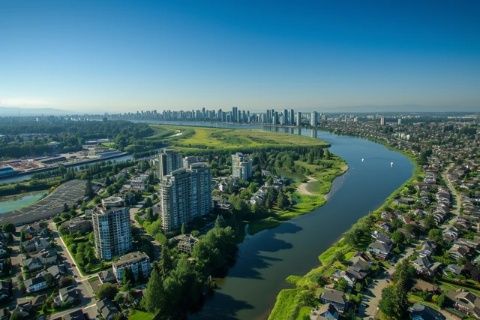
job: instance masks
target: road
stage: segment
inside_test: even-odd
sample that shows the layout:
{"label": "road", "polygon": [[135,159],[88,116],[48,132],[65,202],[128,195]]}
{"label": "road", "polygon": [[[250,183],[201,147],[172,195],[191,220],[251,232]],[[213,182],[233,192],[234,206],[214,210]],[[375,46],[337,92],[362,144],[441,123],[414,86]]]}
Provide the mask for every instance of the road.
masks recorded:
{"label": "road", "polygon": [[[364,304],[367,306],[363,314],[364,318],[371,319],[369,318],[375,319],[378,312],[378,308],[381,298],[382,292],[389,284],[389,275],[392,275],[395,271],[399,263],[410,256],[415,252],[415,247],[411,245],[405,252],[402,258],[394,265],[385,271],[381,278],[374,279],[373,286],[368,287],[369,293],[364,296]],[[456,216],[443,225],[452,225],[455,223],[456,219],[460,212],[461,204],[461,197],[452,183],[447,177],[447,173],[454,164],[450,164],[442,174],[447,186],[451,193],[455,198],[455,205],[453,208],[452,213]],[[443,310],[439,311],[448,319],[452,319],[452,315]]]}
{"label": "road", "polygon": [[134,228],[135,228],[139,235],[146,238],[147,239],[152,243],[154,250],[154,255],[157,260],[160,256],[161,248],[161,244],[155,239],[145,231],[145,230],[138,222],[135,218],[135,214],[137,213],[139,209],[137,208],[130,208],[129,214],[133,229]]}
{"label": "road", "polygon": [[79,306],[72,308],[53,314],[49,316],[49,319],[56,319],[61,318],[69,314],[78,310],[81,310],[89,315],[90,319],[95,319],[96,313],[96,301],[94,301],[87,305]]}
{"label": "road", "polygon": [[445,170],[442,174],[442,176],[447,186],[455,200],[452,212],[453,215],[459,216],[462,205],[462,199],[461,195],[456,188],[452,182],[448,177],[448,173],[453,166],[455,164],[451,163]]}
{"label": "road", "polygon": [[55,224],[52,221],[49,225],[49,227],[52,231],[52,235],[55,242],[61,249],[59,253],[60,257],[62,257],[64,261],[68,262],[69,267],[68,269],[72,271],[78,290],[80,290],[81,299],[80,304],[72,308],[57,313],[50,316],[50,319],[54,319],[59,318],[74,311],[82,309],[84,310],[90,308],[95,310],[91,310],[93,313],[97,309],[95,307],[96,305],[95,294],[88,280],[93,277],[97,277],[97,274],[90,275],[86,276],[80,271],[63,240],[60,236]]}
{"label": "road", "polygon": [[415,252],[415,247],[414,245],[405,249],[404,255],[393,265],[389,268],[383,273],[381,278],[378,278],[373,281],[373,285],[368,288],[369,293],[364,295],[363,303],[368,307],[365,309],[363,317],[369,319],[371,318],[374,319],[378,311],[379,303],[381,299],[383,289],[385,289],[390,283],[390,277],[395,271],[400,262],[409,257]]}

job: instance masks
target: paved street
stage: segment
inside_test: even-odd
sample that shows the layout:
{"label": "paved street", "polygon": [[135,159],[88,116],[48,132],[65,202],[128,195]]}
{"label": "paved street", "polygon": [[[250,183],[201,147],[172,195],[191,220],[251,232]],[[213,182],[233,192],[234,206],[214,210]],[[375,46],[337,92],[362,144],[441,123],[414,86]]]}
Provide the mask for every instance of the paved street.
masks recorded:
{"label": "paved street", "polygon": [[51,319],[53,319],[69,313],[79,309],[92,308],[96,305],[95,294],[88,280],[89,279],[98,276],[95,274],[86,276],[80,271],[78,267],[75,263],[63,240],[60,236],[54,223],[52,222],[49,226],[52,231],[52,235],[55,242],[61,249],[59,252],[59,256],[67,263],[65,264],[71,267],[67,268],[73,273],[77,287],[80,291],[81,296],[81,300],[80,304],[75,307],[50,316]]}
{"label": "paved street", "polygon": [[[402,258],[398,260],[396,264],[392,266],[379,278],[375,279],[372,286],[368,288],[368,293],[365,295],[363,300],[366,306],[363,317],[369,319],[375,319],[378,312],[378,308],[382,292],[390,283],[389,277],[394,273],[399,263],[410,256],[415,252],[415,247],[413,246],[406,250]],[[450,164],[445,170],[442,175],[453,197],[455,197],[455,204],[451,211],[455,216],[446,223],[445,222],[444,227],[454,224],[458,215],[459,215],[461,206],[461,198],[452,183],[447,177],[447,173],[454,164]],[[452,315],[442,310],[441,313],[448,319],[452,319]]]}
{"label": "paved street", "polygon": [[378,306],[381,299],[383,289],[387,287],[390,283],[389,279],[394,273],[396,269],[400,262],[409,257],[415,252],[415,247],[411,246],[405,250],[404,254],[395,264],[385,271],[381,278],[374,279],[373,285],[368,288],[367,287],[368,293],[364,295],[363,301],[367,306],[363,316],[368,319],[370,318],[374,319],[378,311]]}

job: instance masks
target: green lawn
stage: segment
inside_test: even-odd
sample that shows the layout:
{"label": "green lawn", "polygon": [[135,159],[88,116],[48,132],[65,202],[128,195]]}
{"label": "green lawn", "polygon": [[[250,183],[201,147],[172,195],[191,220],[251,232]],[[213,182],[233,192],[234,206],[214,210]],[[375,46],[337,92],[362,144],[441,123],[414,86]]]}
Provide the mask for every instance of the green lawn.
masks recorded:
{"label": "green lawn", "polygon": [[174,148],[182,152],[189,153],[196,153],[204,151],[208,151],[221,150],[221,151],[250,150],[275,147],[296,147],[327,146],[326,143],[318,139],[297,135],[259,130],[241,129],[231,129],[215,128],[162,125],[156,125],[152,128],[158,130],[162,129],[171,132],[181,132],[182,134],[169,141],[170,145]]}
{"label": "green lawn", "polygon": [[297,289],[283,289],[277,296],[274,308],[273,308],[268,319],[270,320],[287,319],[295,319],[299,312],[299,302],[301,290]]}
{"label": "green lawn", "polygon": [[150,320],[154,319],[154,314],[138,310],[132,310],[132,311],[128,318],[130,320]]}

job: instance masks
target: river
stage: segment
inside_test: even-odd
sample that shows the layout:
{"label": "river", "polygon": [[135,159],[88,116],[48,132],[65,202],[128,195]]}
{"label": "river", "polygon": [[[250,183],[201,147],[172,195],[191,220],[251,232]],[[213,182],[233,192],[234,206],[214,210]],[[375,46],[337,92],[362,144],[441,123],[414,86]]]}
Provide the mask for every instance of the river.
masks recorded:
{"label": "river", "polygon": [[19,195],[3,197],[0,197],[0,214],[20,209],[29,206],[33,204],[49,193],[46,191],[40,191],[38,192],[25,193]]}
{"label": "river", "polygon": [[[284,279],[291,274],[303,275],[318,264],[318,255],[325,250],[333,243],[359,219],[380,206],[390,194],[412,176],[414,167],[410,160],[400,153],[390,150],[384,146],[364,139],[346,136],[340,136],[321,131],[313,131],[309,129],[293,130],[293,132],[308,136],[317,137],[330,143],[332,152],[346,160],[349,166],[347,173],[335,180],[328,202],[323,206],[310,213],[281,224],[275,228],[262,231],[252,236],[248,236],[240,245],[236,262],[227,275],[219,284],[220,288],[208,299],[200,312],[189,317],[192,319],[266,319],[274,304],[277,293],[288,286]],[[292,132],[290,128],[283,128],[278,131]]]}

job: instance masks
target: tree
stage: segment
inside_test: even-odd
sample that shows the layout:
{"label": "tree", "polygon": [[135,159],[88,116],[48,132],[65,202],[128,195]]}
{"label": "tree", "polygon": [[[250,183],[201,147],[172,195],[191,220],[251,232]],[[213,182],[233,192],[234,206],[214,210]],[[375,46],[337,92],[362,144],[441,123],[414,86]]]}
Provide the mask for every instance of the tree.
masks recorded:
{"label": "tree", "polygon": [[161,256],[159,261],[158,262],[157,266],[159,271],[162,278],[163,279],[166,277],[171,270],[173,266],[173,262],[171,257],[171,253],[168,247],[169,246],[163,245],[161,249]]}
{"label": "tree", "polygon": [[397,230],[392,234],[392,240],[397,246],[401,246],[404,245],[406,239],[404,234],[401,232]]}
{"label": "tree", "polygon": [[98,290],[97,295],[98,300],[107,299],[113,300],[118,292],[118,290],[116,286],[112,284],[108,283],[103,283]]}
{"label": "tree", "polygon": [[217,217],[215,223],[215,228],[222,228],[226,227],[226,223],[222,215],[217,215]]}
{"label": "tree", "polygon": [[150,312],[157,312],[163,309],[166,303],[166,298],[162,275],[158,265],[154,263],[150,276],[143,298],[142,303],[146,310]]}
{"label": "tree", "polygon": [[15,225],[11,223],[6,223],[8,224],[3,225],[2,230],[5,232],[10,233],[14,233],[16,230]]}
{"label": "tree", "polygon": [[153,214],[153,209],[150,207],[146,209],[146,212],[147,220],[150,221],[150,222],[155,220],[155,218]]}
{"label": "tree", "polygon": [[289,203],[289,201],[287,197],[284,193],[285,192],[279,192],[278,196],[277,197],[277,205],[280,209],[284,209],[288,207]]}
{"label": "tree", "polygon": [[335,284],[335,288],[338,290],[345,292],[347,290],[348,286],[348,285],[347,281],[343,278],[340,278]]}
{"label": "tree", "polygon": [[91,180],[89,180],[91,179],[87,180],[86,185],[85,195],[90,199],[91,198],[94,196],[94,192],[92,186]]}
{"label": "tree", "polygon": [[152,199],[149,197],[148,196],[145,200],[144,206],[142,207],[147,208],[152,207],[153,205]]}
{"label": "tree", "polygon": [[390,286],[382,290],[382,298],[379,304],[379,308],[388,318],[397,320],[404,319],[405,314],[408,307],[408,302],[406,299],[406,294],[394,286]]}
{"label": "tree", "polygon": [[446,298],[445,294],[443,293],[441,294],[437,297],[437,301],[436,302],[439,307],[442,308],[445,306]]}
{"label": "tree", "polygon": [[126,288],[130,288],[131,285],[135,283],[135,278],[133,273],[130,268],[126,268],[124,274],[122,281],[122,283]]}
{"label": "tree", "polygon": [[439,244],[443,243],[443,235],[441,230],[439,229],[433,229],[429,231],[428,236],[429,240],[430,240]]}

